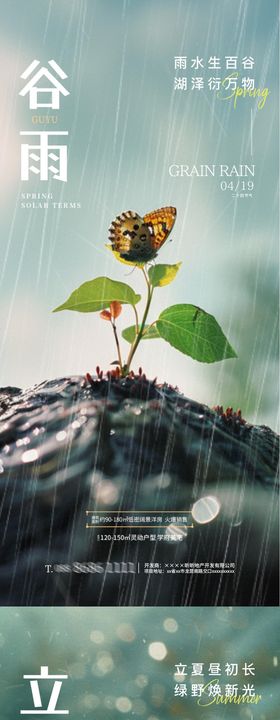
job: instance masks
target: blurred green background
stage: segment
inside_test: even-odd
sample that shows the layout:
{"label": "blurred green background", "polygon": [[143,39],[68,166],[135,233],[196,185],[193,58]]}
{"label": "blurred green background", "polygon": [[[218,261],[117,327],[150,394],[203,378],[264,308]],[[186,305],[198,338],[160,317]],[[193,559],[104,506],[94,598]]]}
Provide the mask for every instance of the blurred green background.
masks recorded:
{"label": "blurred green background", "polygon": [[[2,608],[0,618],[0,647],[1,669],[0,686],[1,720],[15,720],[20,717],[20,710],[33,708],[29,682],[22,677],[26,674],[40,674],[41,665],[49,666],[49,674],[68,674],[69,678],[63,682],[57,709],[70,710],[69,718],[103,720],[130,718],[150,720],[170,720],[177,717],[186,720],[224,720],[230,718],[237,720],[279,720],[280,689],[279,684],[279,613],[277,608],[174,608],[115,608],[110,612],[105,608],[15,608]],[[254,664],[256,676],[244,678],[246,683],[255,684],[256,693],[263,696],[258,705],[198,707],[194,697],[174,698],[176,664],[181,662],[189,666],[186,684],[190,687],[191,662],[204,662],[207,670],[209,662],[238,663],[241,669],[245,662]],[[223,672],[222,686],[226,682],[244,684],[243,672],[237,677],[227,678]],[[192,682],[201,682],[199,677]]]}
{"label": "blurred green background", "polygon": [[[148,375],[176,384],[186,394],[211,405],[218,403],[240,407],[247,420],[277,426],[278,400],[277,314],[278,308],[278,213],[277,208],[278,66],[277,43],[278,2],[257,0],[130,0],[11,0],[7,3],[1,0],[0,58],[1,86],[1,224],[0,385],[27,386],[54,376],[93,371],[97,363],[106,370],[115,357],[109,324],[100,322],[98,315],[50,314],[81,282],[103,274],[132,283],[140,293],[143,289],[141,274],[118,264],[104,246],[110,221],[120,212],[133,208],[141,214],[165,205],[176,205],[178,215],[172,238],[160,252],[160,262],[184,262],[175,284],[157,291],[150,319],[155,319],[161,308],[179,302],[193,302],[215,315],[238,354],[238,359],[207,366],[179,354],[163,341],[144,344],[135,359],[135,369],[141,364]],[[44,64],[53,57],[68,75],[65,85],[72,93],[62,100],[57,130],[69,130],[68,183],[38,181],[20,182],[20,131],[33,129],[27,99],[17,95],[24,84],[19,75],[36,58]],[[174,92],[174,54],[188,56],[233,55],[254,57],[256,86],[268,86],[271,92],[263,110],[258,111],[254,100],[242,99],[234,111],[232,103],[219,101],[209,90]],[[171,163],[252,164],[257,165],[253,199],[232,199],[230,191],[221,192],[218,178],[170,178],[168,168]],[[81,202],[82,209],[20,209],[20,192],[53,192],[55,200]],[[119,321],[122,328],[134,321],[127,309]],[[251,156],[251,108],[253,112],[253,152]]]}

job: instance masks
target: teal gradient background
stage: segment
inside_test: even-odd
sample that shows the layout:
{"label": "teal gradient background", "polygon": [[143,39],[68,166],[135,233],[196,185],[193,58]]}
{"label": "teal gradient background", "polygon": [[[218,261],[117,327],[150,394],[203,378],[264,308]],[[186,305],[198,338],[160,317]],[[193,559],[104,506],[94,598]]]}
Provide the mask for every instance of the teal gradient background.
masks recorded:
{"label": "teal gradient background", "polygon": [[[180,302],[193,302],[215,316],[238,354],[238,359],[207,366],[179,354],[162,340],[144,344],[134,360],[136,370],[141,363],[148,376],[176,384],[187,395],[210,405],[218,403],[242,408],[245,418],[277,427],[278,358],[277,354],[278,214],[277,207],[278,67],[277,44],[278,4],[275,0],[207,0],[30,0],[1,2],[0,58],[1,80],[1,164],[1,266],[0,341],[1,385],[29,386],[48,378],[93,370],[97,364],[106,370],[115,358],[109,323],[102,323],[97,315],[51,314],[51,310],[65,299],[75,287],[94,276],[105,275],[131,283],[139,293],[144,289],[141,276],[117,263],[105,247],[110,221],[123,210],[134,209],[141,214],[164,205],[174,204],[179,212],[170,243],[165,244],[157,260],[170,263],[184,261],[174,285],[156,291],[150,318],[155,319],[162,308]],[[19,96],[23,81],[19,77],[35,57],[45,64],[53,57],[68,75],[65,85],[72,94],[62,99],[57,130],[69,130],[68,183],[30,181],[20,183],[20,131],[33,129],[27,99]],[[255,57],[255,86],[269,87],[270,95],[263,110],[258,110],[254,100],[241,98],[235,111],[231,102],[220,101],[210,90],[174,92],[174,54],[187,56],[234,55]],[[219,178],[170,178],[168,171],[170,163],[201,164],[256,164],[254,198],[236,199],[219,188]],[[81,202],[82,209],[20,209],[20,192],[53,192],[55,201]],[[127,309],[120,320],[120,328],[131,324],[134,320]],[[253,126],[251,149],[251,109]]]}
{"label": "teal gradient background", "polygon": [[[63,682],[57,709],[69,709],[69,718],[77,720],[120,720],[126,718],[153,720],[171,720],[177,718],[188,720],[278,720],[280,695],[279,684],[279,614],[277,608],[197,608],[114,608],[114,612],[108,612],[108,608],[23,608],[2,608],[0,619],[0,641],[1,675],[0,686],[1,720],[14,720],[20,717],[20,709],[32,709],[30,686],[23,674],[40,674],[40,665],[48,665],[50,674],[68,674],[69,678]],[[226,662],[239,664],[240,675],[228,678],[222,670],[221,686],[228,682],[243,687],[244,679],[242,668],[245,662],[252,663],[255,668],[255,677],[245,677],[245,683],[254,684],[256,692],[263,697],[258,705],[236,705],[199,707],[194,697],[174,698],[176,664],[181,662],[188,666],[187,688],[191,685],[191,662],[203,662],[207,674],[209,662],[220,662],[223,669]],[[160,647],[150,647],[154,643],[160,643]],[[194,678],[192,682],[201,682],[201,678]]]}

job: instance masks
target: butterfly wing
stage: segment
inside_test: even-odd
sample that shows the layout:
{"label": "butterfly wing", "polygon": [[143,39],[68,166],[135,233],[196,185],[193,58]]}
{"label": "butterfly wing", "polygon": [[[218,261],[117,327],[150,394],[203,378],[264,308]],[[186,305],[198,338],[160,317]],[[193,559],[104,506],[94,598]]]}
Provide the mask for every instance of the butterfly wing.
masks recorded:
{"label": "butterfly wing", "polygon": [[176,218],[176,207],[169,206],[150,212],[144,216],[143,220],[150,230],[152,237],[152,246],[155,251],[159,250],[166,240],[170,233],[174,225]]}
{"label": "butterfly wing", "polygon": [[127,211],[116,217],[116,218],[111,224],[109,231],[109,239],[112,244],[112,250],[120,254],[121,258],[127,261],[133,262],[138,262],[144,264],[155,256],[155,250],[152,244],[153,241],[150,229],[145,221],[135,212],[131,211]]}

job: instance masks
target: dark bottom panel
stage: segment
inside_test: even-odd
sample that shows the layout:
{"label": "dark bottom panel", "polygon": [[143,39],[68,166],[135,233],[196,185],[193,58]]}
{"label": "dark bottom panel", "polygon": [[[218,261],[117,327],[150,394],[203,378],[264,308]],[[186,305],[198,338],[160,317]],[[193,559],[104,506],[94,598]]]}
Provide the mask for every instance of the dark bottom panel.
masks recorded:
{"label": "dark bottom panel", "polygon": [[137,379],[96,380],[90,385],[81,378],[67,378],[45,383],[24,393],[16,389],[6,389],[2,402],[4,409],[0,430],[0,493],[1,535],[0,604],[5,605],[253,605],[279,605],[278,482],[278,437],[268,428],[246,424],[238,413],[214,411],[181,395],[169,386],[158,386],[141,378]]}

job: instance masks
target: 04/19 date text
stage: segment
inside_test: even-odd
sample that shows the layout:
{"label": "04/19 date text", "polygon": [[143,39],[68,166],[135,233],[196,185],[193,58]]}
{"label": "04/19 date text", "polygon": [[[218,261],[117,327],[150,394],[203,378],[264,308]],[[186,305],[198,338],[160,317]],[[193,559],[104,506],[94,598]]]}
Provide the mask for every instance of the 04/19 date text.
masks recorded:
{"label": "04/19 date text", "polygon": [[234,192],[251,192],[254,188],[254,182],[249,180],[249,181],[242,180],[232,181],[232,180],[228,182],[224,180],[220,182],[220,187],[222,191],[226,191],[228,190]]}

